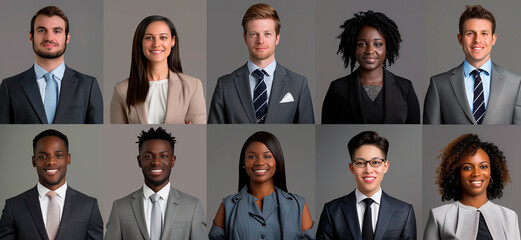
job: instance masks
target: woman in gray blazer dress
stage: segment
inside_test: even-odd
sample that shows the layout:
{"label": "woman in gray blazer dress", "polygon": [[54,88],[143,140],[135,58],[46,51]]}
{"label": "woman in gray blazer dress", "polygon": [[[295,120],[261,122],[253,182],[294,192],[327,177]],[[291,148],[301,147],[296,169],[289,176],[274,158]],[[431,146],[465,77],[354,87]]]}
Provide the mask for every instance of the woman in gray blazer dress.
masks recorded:
{"label": "woman in gray blazer dress", "polygon": [[512,210],[488,201],[501,197],[503,188],[510,180],[509,173],[505,157],[501,151],[493,143],[481,142],[476,134],[466,134],[457,138],[447,145],[440,156],[441,162],[437,170],[437,182],[443,201],[455,201],[430,210],[429,216],[424,233],[424,240],[453,239],[492,239],[496,240],[507,239],[520,239],[517,214]]}
{"label": "woman in gray blazer dress", "polygon": [[312,228],[313,222],[307,205],[304,198],[298,195],[287,192],[285,175],[284,158],[280,144],[277,138],[270,133],[261,131],[253,134],[247,139],[242,148],[239,163],[239,180],[238,193],[225,197],[219,208],[209,234],[209,239],[213,240],[266,239],[315,239]]}

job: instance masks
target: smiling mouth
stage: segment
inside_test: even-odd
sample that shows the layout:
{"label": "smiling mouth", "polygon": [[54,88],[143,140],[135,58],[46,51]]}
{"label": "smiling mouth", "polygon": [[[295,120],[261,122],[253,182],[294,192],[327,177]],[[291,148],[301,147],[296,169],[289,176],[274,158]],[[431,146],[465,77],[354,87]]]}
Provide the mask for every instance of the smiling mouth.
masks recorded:
{"label": "smiling mouth", "polygon": [[150,172],[152,175],[159,175],[165,170],[161,169],[151,169]]}
{"label": "smiling mouth", "polygon": [[50,175],[53,175],[57,173],[58,171],[58,169],[50,169],[46,170],[46,173]]}
{"label": "smiling mouth", "polygon": [[150,52],[153,54],[160,54],[164,52],[164,50],[151,50]]}
{"label": "smiling mouth", "polygon": [[268,169],[256,169],[251,171],[256,175],[257,175],[261,176],[266,174],[270,171]]}
{"label": "smiling mouth", "polygon": [[470,181],[471,185],[476,187],[480,187],[483,183],[483,180],[473,180],[475,181]]}
{"label": "smiling mouth", "polygon": [[376,177],[363,177],[363,180],[368,183],[371,183],[375,181],[376,179]]}
{"label": "smiling mouth", "polygon": [[485,48],[483,47],[473,47],[470,49],[475,50],[482,50]]}

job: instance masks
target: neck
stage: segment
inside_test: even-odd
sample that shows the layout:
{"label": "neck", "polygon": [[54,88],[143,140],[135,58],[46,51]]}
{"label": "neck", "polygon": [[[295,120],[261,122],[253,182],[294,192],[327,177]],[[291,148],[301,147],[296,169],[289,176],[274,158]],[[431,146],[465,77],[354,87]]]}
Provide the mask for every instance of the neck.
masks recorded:
{"label": "neck", "polygon": [[167,61],[164,61],[160,63],[154,63],[148,62],[147,67],[147,77],[149,81],[156,81],[164,79],[167,79],[169,76],[169,70]]}
{"label": "neck", "polygon": [[145,182],[145,183],[150,189],[154,191],[154,193],[156,193],[166,186],[169,182],[170,181],[166,181],[166,182],[160,185],[154,185],[148,182]]}
{"label": "neck", "polygon": [[275,188],[273,182],[259,183],[250,182],[249,193],[256,198],[258,199],[256,200],[262,200],[264,197],[269,195],[275,191]]}
{"label": "neck", "polygon": [[463,196],[462,199],[458,200],[464,205],[471,206],[477,208],[481,207],[483,205],[488,201],[486,193],[476,196]]}
{"label": "neck", "polygon": [[382,86],[383,84],[384,72],[382,67],[379,67],[379,68],[372,70],[360,69],[360,80],[362,84],[363,85],[368,86],[366,85],[378,86]]}
{"label": "neck", "polygon": [[36,63],[41,67],[48,72],[50,72],[60,65],[64,60],[64,56],[59,56],[61,57],[50,59],[44,58],[37,56],[36,57]]}
{"label": "neck", "polygon": [[489,59],[485,59],[481,61],[479,61],[479,62],[466,59],[467,62],[475,68],[478,69],[482,67],[480,66],[483,66],[488,60]]}
{"label": "neck", "polygon": [[372,191],[362,191],[359,187],[358,190],[367,197],[371,197],[377,192],[381,189],[380,188],[379,186],[376,190]]}
{"label": "neck", "polygon": [[271,57],[264,59],[260,60],[258,59],[254,59],[254,58],[250,56],[250,61],[260,68],[262,69],[271,64],[275,59],[273,54]]}

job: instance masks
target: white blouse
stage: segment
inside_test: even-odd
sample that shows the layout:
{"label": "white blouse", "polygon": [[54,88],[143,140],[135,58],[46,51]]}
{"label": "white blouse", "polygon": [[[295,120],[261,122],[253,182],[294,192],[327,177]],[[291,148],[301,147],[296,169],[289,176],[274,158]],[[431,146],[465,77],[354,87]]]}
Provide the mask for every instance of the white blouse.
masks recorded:
{"label": "white blouse", "polygon": [[168,95],[168,79],[164,79],[156,81],[149,81],[150,85],[145,104],[148,123],[151,124],[160,124],[164,123],[165,118],[166,114]]}

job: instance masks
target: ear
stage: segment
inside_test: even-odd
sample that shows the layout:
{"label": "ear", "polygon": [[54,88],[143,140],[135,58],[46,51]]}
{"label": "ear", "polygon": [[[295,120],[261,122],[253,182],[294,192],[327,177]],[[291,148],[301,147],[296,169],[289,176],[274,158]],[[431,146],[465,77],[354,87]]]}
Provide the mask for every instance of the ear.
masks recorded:
{"label": "ear", "polygon": [[457,38],[460,45],[462,45],[461,38],[462,40],[462,38],[461,34],[457,34]]}
{"label": "ear", "polygon": [[68,44],[70,40],[70,33],[68,33],[66,37],[66,43]]}
{"label": "ear", "polygon": [[171,168],[173,168],[175,163],[176,157],[175,155],[172,157]]}
{"label": "ear", "polygon": [[175,36],[172,37],[171,47],[174,47],[176,42]]}
{"label": "ear", "polygon": [[33,37],[31,33],[29,33],[30,41],[32,44],[34,40]]}
{"label": "ear", "polygon": [[137,155],[137,159],[138,165],[141,169],[142,167],[141,162],[141,158],[140,155]]}
{"label": "ear", "polygon": [[349,165],[349,168],[352,174],[354,174],[354,167],[352,162],[351,162],[347,165]]}
{"label": "ear", "polygon": [[245,43],[247,43],[246,37],[247,39],[246,34],[243,34],[243,38]]}
{"label": "ear", "polygon": [[67,165],[70,165],[71,161],[71,156],[70,152],[67,156]]}
{"label": "ear", "polygon": [[32,156],[32,163],[33,167],[36,167],[36,160],[35,156]]}
{"label": "ear", "polygon": [[277,33],[275,45],[278,45],[280,37],[280,32],[278,35]]}
{"label": "ear", "polygon": [[384,167],[384,173],[386,173],[388,169],[390,163],[388,162],[390,161],[385,161],[382,167]]}
{"label": "ear", "polygon": [[492,45],[495,45],[495,43],[497,39],[497,35],[495,34],[493,34],[492,39]]}

